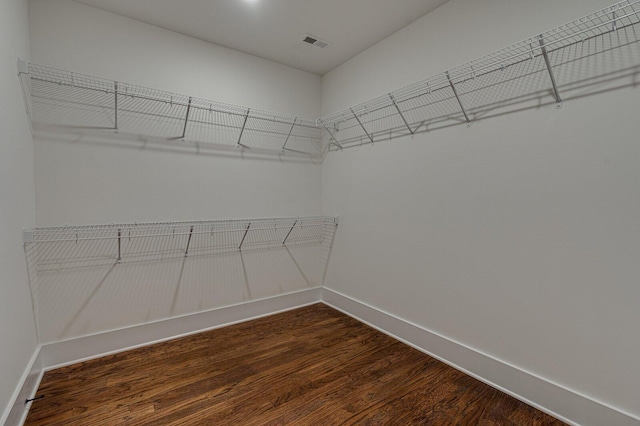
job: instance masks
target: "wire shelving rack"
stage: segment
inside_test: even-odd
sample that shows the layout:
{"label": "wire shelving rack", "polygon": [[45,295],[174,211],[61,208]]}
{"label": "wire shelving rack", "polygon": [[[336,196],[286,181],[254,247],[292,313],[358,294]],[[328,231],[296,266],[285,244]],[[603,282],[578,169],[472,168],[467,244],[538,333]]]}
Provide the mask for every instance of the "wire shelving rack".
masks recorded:
{"label": "wire shelving rack", "polygon": [[612,76],[637,75],[640,67],[640,0],[623,0],[606,8],[444,72],[362,103],[317,119],[297,117],[183,95],[19,61],[19,70],[31,123],[75,129],[108,130],[168,140],[180,140],[209,143],[213,146],[270,153],[290,152],[323,159],[327,152],[428,131],[487,118],[509,109],[520,110],[525,103],[538,105],[556,102],[558,106],[588,85],[595,85]]}
{"label": "wire shelving rack", "polygon": [[332,150],[410,135],[441,127],[472,122],[490,115],[493,110],[528,101],[544,99],[561,107],[565,90],[570,91],[622,70],[637,73],[640,65],[640,0],[624,0],[604,9],[429,78],[335,113],[317,119],[325,131],[325,141]]}
{"label": "wire shelving rack", "polygon": [[338,223],[338,217],[311,217],[246,219],[44,227],[24,231],[24,248],[37,332],[44,342],[110,329],[106,325],[122,327],[159,319],[195,312],[321,286],[324,281]]}
{"label": "wire shelving rack", "polygon": [[337,217],[301,217],[296,218],[238,219],[185,222],[174,222],[44,227],[25,231],[25,252],[35,263],[35,271],[76,265],[91,266],[98,264],[124,263],[210,255],[305,245],[321,245],[330,242],[337,225]]}
{"label": "wire shelving rack", "polygon": [[322,145],[322,130],[313,119],[239,106],[101,78],[36,64],[19,61],[18,65],[29,114],[33,124],[62,128],[109,131],[168,140],[208,143],[214,146],[264,152],[291,152],[320,158],[326,150]]}

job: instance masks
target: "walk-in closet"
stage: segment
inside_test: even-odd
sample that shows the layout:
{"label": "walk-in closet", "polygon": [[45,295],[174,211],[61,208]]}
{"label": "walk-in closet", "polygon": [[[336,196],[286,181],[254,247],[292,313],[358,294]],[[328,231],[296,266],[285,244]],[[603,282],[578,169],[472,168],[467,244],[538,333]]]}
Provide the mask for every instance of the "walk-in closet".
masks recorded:
{"label": "walk-in closet", "polygon": [[302,0],[5,0],[0,7],[0,338],[0,425],[157,425],[161,424],[422,425],[640,425],[640,143],[640,0],[398,0]]}

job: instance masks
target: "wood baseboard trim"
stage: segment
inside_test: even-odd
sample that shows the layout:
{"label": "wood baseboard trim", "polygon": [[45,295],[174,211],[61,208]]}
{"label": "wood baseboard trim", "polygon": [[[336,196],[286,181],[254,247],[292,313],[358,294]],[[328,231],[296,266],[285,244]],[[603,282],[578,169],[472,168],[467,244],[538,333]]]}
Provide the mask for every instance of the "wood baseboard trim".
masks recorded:
{"label": "wood baseboard trim", "polygon": [[104,356],[225,326],[293,309],[321,301],[321,287],[312,288],[257,300],[237,304],[197,313],[104,332],[52,343],[45,344],[41,346],[42,364],[44,371]]}
{"label": "wood baseboard trim", "polygon": [[413,323],[331,289],[324,287],[322,291],[322,299],[324,303],[451,366],[489,385],[571,425],[621,425],[640,426],[639,418],[529,372]]}

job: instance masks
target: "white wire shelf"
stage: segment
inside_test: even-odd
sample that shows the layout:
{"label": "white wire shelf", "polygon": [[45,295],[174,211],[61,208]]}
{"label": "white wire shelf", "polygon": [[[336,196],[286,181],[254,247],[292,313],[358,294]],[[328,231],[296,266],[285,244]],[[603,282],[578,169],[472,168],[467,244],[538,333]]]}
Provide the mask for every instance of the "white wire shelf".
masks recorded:
{"label": "white wire shelf", "polygon": [[266,153],[290,152],[323,159],[327,151],[387,140],[459,124],[470,124],[474,121],[549,103],[561,106],[563,101],[584,95],[585,90],[613,78],[619,79],[638,74],[640,66],[640,0],[624,0],[604,9],[434,76],[354,106],[318,119],[303,118],[208,100],[85,75],[30,63],[19,62],[19,69],[29,115],[35,125],[110,131],[164,139],[208,143],[212,146]]}
{"label": "white wire shelf", "polygon": [[224,220],[45,227],[24,231],[24,247],[38,338],[42,342],[49,342],[227,306],[319,287],[324,281],[337,227],[337,217],[298,217]]}
{"label": "white wire shelf", "polygon": [[640,0],[624,0],[609,7],[445,72],[319,119],[319,124],[325,129],[324,140],[332,150],[386,140],[448,126],[467,123],[490,116],[502,108],[518,110],[524,103],[535,100],[539,107],[540,101],[562,104],[566,94],[590,84],[595,84],[614,75],[637,73],[640,65],[640,25]]}
{"label": "white wire shelf", "polygon": [[36,125],[99,131],[115,131],[125,134],[210,144],[221,147],[264,152],[292,152],[321,158],[327,150],[322,145],[322,130],[313,119],[272,112],[214,101],[91,76],[31,63],[19,62],[19,69],[28,110],[32,123]]}
{"label": "white wire shelf", "polygon": [[102,264],[125,263],[186,257],[203,256],[254,250],[311,245],[321,245],[331,241],[338,219],[331,217],[302,217],[296,218],[243,219],[203,221],[70,226],[37,228],[25,231],[25,249],[28,257],[35,261],[35,271],[64,268],[78,264],[84,267]]}

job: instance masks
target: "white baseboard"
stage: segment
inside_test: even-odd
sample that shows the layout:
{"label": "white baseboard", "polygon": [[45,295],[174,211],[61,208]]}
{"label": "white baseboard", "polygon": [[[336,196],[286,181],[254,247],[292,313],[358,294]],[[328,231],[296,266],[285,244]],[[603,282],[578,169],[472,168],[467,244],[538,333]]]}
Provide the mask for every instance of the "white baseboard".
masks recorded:
{"label": "white baseboard", "polygon": [[48,370],[103,356],[197,333],[241,322],[319,302],[321,301],[321,288],[318,287],[228,306],[202,312],[153,322],[42,345],[41,352],[43,370]]}
{"label": "white baseboard", "polygon": [[26,418],[30,404],[25,402],[26,400],[34,397],[37,390],[44,371],[43,372],[40,347],[37,347],[19,382],[20,384],[17,388],[6,411],[0,420],[0,424],[7,426],[19,426],[23,424]]}
{"label": "white baseboard", "polygon": [[277,313],[320,302],[324,303],[371,326],[480,380],[487,384],[572,425],[614,425],[619,426],[640,425],[640,419],[606,404],[583,395],[486,354],[331,289],[318,287],[188,315],[43,345],[36,350],[13,397],[11,407],[4,415],[5,426],[19,426],[24,422],[27,412],[24,400],[34,396],[44,371],[119,352]]}
{"label": "white baseboard", "polygon": [[572,425],[596,426],[609,425],[623,426],[640,425],[640,419],[606,404],[583,395],[460,343],[338,292],[325,287],[322,290],[322,299],[324,303],[405,343],[493,387]]}

